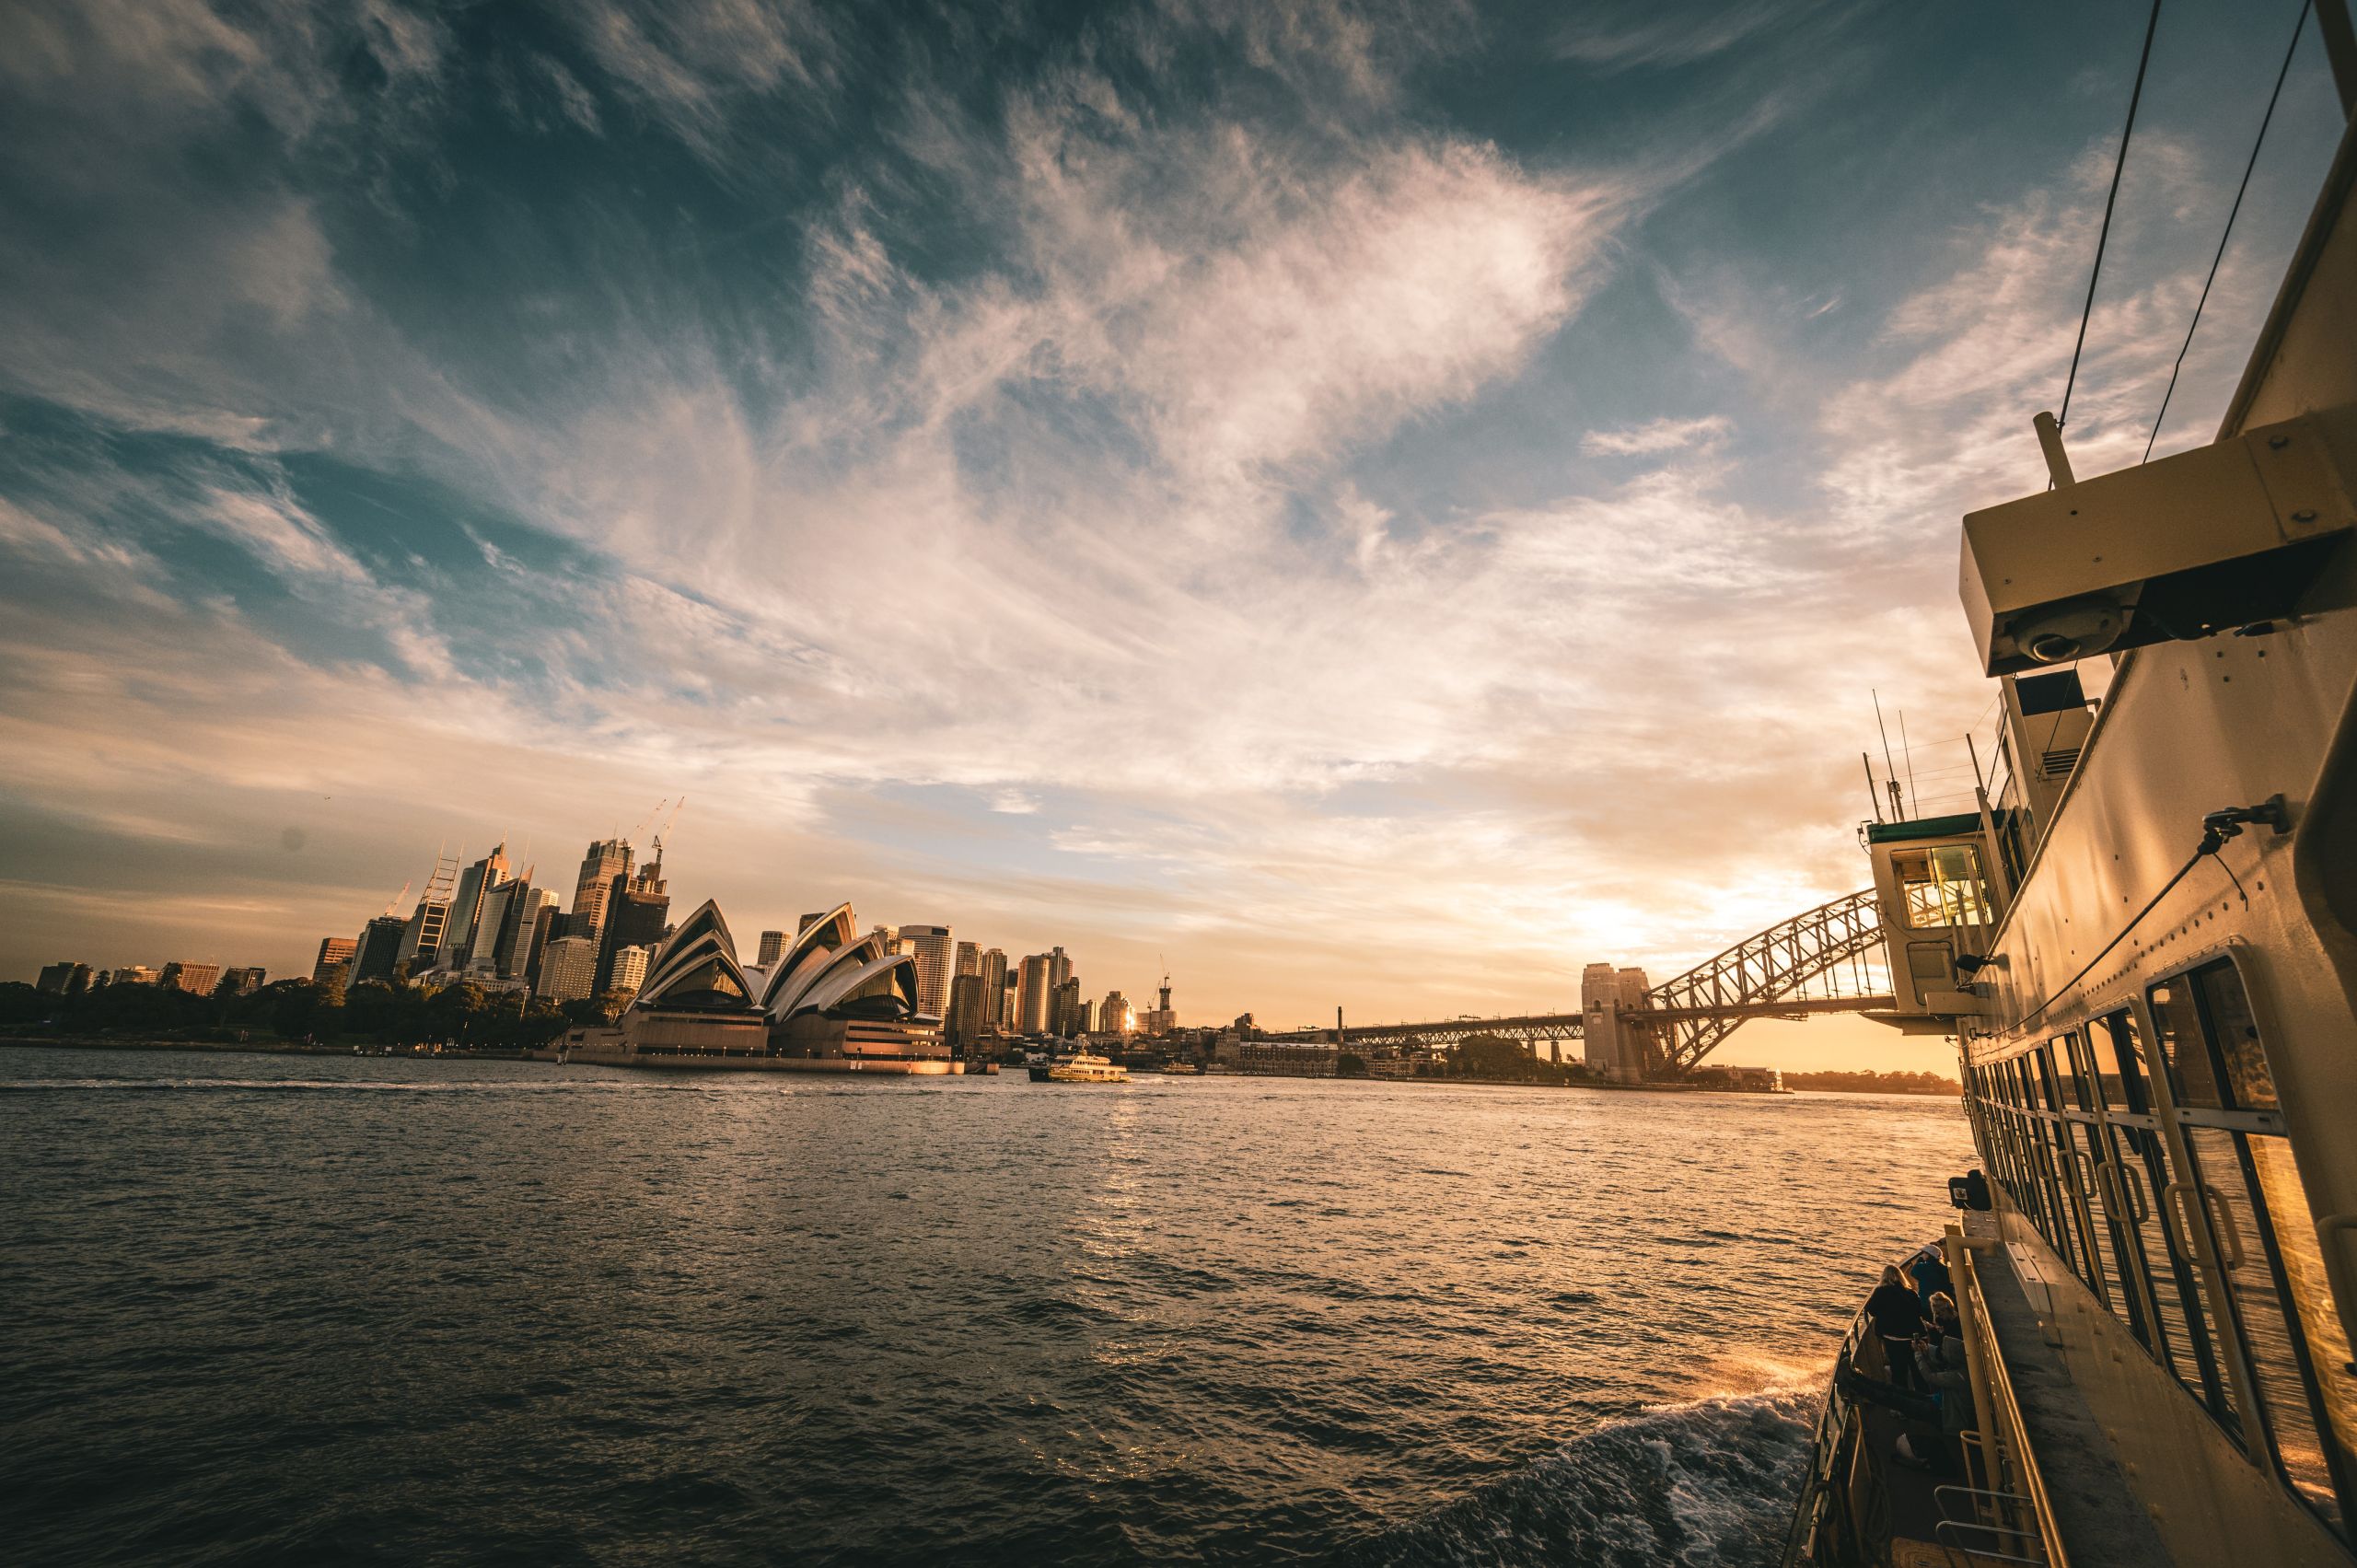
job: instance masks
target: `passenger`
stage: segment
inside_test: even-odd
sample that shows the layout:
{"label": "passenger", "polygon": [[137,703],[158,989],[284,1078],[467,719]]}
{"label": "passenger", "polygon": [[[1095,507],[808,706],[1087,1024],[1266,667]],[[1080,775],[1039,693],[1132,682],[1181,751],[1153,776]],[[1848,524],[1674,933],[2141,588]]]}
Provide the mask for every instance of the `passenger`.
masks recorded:
{"label": "passenger", "polygon": [[1931,1244],[1922,1249],[1910,1260],[1907,1271],[1915,1287],[1924,1313],[1928,1318],[1932,1313],[1934,1295],[1952,1291],[1952,1280],[1939,1244]]}
{"label": "passenger", "polygon": [[1920,1383],[1933,1390],[1942,1441],[1933,1455],[1918,1454],[1903,1434],[1895,1449],[1899,1461],[1944,1474],[1954,1468],[1954,1456],[1960,1453],[1962,1434],[1977,1426],[1968,1353],[1963,1340],[1958,1310],[1953,1297],[1942,1291],[1932,1297],[1933,1330],[1917,1341],[1915,1362]]}
{"label": "passenger", "polygon": [[1918,1442],[1902,1433],[1893,1450],[1900,1463],[1942,1474],[1954,1472],[1962,1434],[1976,1426],[1967,1355],[1954,1298],[1943,1293],[1934,1295],[1932,1325],[1912,1342],[1912,1359],[1916,1380],[1928,1393],[1861,1374],[1846,1364],[1836,1369],[1836,1388],[1846,1398],[1888,1409],[1939,1433],[1937,1444]]}
{"label": "passenger", "polygon": [[1916,1294],[1902,1282],[1899,1269],[1887,1265],[1882,1272],[1881,1282],[1867,1299],[1864,1309],[1883,1346],[1891,1381],[1901,1388],[1915,1387],[1913,1342],[1929,1319]]}

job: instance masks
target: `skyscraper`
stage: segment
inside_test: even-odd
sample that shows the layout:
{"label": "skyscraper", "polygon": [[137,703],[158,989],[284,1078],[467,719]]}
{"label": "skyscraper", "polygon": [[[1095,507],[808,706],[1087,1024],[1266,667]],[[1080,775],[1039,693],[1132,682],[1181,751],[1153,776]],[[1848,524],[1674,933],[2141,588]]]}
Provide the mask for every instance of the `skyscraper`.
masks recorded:
{"label": "skyscraper", "polygon": [[312,978],[314,983],[324,986],[343,977],[354,955],[357,944],[354,939],[331,936],[322,939],[315,963]]}
{"label": "skyscraper", "polygon": [[493,889],[508,879],[508,872],[502,842],[488,856],[470,866],[459,876],[449,911],[438,967],[462,971],[470,965],[484,900]]}
{"label": "skyscraper", "polygon": [[996,1020],[985,1017],[984,989],[981,977],[974,973],[963,973],[954,976],[948,1007],[945,1016],[945,1035],[949,1044],[962,1054],[970,1055]]}
{"label": "skyscraper", "polygon": [[435,868],[411,918],[397,955],[397,963],[408,963],[412,973],[430,969],[438,961],[448,923],[450,907],[459,869],[459,857],[437,854]]}
{"label": "skyscraper", "polygon": [[636,979],[624,985],[615,975],[616,956],[628,947],[651,947],[663,940],[668,929],[667,884],[661,874],[661,861],[657,859],[645,864],[628,878],[618,876],[610,885],[595,981],[595,993],[601,995],[610,989],[636,989]]}
{"label": "skyscraper", "polygon": [[354,985],[372,981],[383,981],[391,979],[408,921],[401,916],[388,914],[371,918],[355,944],[346,983]]}
{"label": "skyscraper", "polygon": [[233,996],[250,994],[260,990],[266,979],[265,970],[260,967],[238,967],[225,970],[215,989],[215,995]]}
{"label": "skyscraper", "polygon": [[[766,930],[761,933],[760,939],[758,964],[764,968],[775,963],[782,955],[788,938],[787,933],[781,930]],[[806,923],[810,917],[806,917]]]}
{"label": "skyscraper", "polygon": [[1050,987],[1050,1031],[1061,1038],[1070,1038],[1082,1032],[1086,1028],[1077,979],[1068,978]]}
{"label": "skyscraper", "polygon": [[956,954],[955,975],[977,975],[981,974],[980,960],[980,949],[978,944],[969,941],[961,941],[957,944]]}
{"label": "skyscraper", "polygon": [[1135,1024],[1132,1007],[1121,992],[1115,990],[1108,993],[1098,1007],[1097,1028],[1103,1032],[1127,1034],[1134,1031]]}
{"label": "skyscraper", "polygon": [[536,888],[526,878],[507,882],[493,889],[485,901],[469,969],[471,973],[513,979],[522,976],[529,965],[534,942],[541,929],[541,912],[554,909],[554,895]]}
{"label": "skyscraper", "polygon": [[1052,983],[1051,980],[1051,957],[1043,954],[1028,956],[1022,959],[1017,979],[1015,1025],[1016,1032],[1029,1035],[1048,1033],[1051,1020]]}
{"label": "skyscraper", "polygon": [[995,1031],[1007,1028],[1006,993],[1007,969],[1006,954],[993,947],[980,953],[976,971],[983,981],[981,989],[982,1002],[987,1026]]}
{"label": "skyscraper", "polygon": [[1061,946],[1052,947],[1049,956],[1050,963],[1049,978],[1051,985],[1061,985],[1074,977],[1072,960]]}
{"label": "skyscraper", "polygon": [[630,842],[617,838],[591,842],[581,863],[566,930],[571,935],[594,936],[602,932],[611,885],[616,877],[627,877],[633,868],[633,851]]}
{"label": "skyscraper", "polygon": [[951,928],[945,925],[905,925],[899,929],[900,950],[916,958],[919,1014],[938,1017],[946,1016],[950,982],[954,973],[955,944]]}

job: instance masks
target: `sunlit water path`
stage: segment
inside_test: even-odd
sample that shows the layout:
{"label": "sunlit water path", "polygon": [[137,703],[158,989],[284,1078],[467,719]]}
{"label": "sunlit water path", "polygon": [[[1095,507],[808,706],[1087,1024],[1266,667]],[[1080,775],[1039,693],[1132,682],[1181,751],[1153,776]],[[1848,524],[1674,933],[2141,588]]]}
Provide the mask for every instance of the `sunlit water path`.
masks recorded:
{"label": "sunlit water path", "polygon": [[28,1562],[1768,1562],[1785,1522],[1818,1376],[1879,1263],[1936,1234],[1969,1140],[1955,1101],[1817,1096],[1772,1098],[1203,1078],[1067,1087],[982,1078],[911,1084],[765,1076],[676,1081],[573,1067],[9,1049],[0,1056],[0,1296],[11,1347],[0,1393],[0,1477],[14,1561]]}

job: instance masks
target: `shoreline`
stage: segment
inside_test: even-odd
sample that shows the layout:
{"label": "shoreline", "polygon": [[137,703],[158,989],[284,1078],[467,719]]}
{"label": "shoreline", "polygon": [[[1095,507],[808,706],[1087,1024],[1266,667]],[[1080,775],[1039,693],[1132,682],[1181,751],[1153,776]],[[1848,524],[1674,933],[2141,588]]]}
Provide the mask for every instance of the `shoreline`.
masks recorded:
{"label": "shoreline", "polygon": [[[522,1047],[428,1051],[397,1049],[390,1051],[302,1042],[269,1041],[226,1042],[94,1037],[38,1037],[0,1035],[0,1048],[39,1048],[93,1051],[180,1051],[204,1054],[291,1055],[426,1062],[498,1061],[558,1065],[547,1053]],[[1789,1089],[1777,1093],[1665,1083],[1575,1082],[1558,1084],[1472,1078],[1389,1077],[1346,1078],[1221,1073],[1200,1075],[1224,1079],[1357,1085],[1403,1084],[1448,1087],[1622,1093],[1701,1094],[1759,1099],[1791,1098],[1802,1095],[1840,1095],[1931,1099],[1960,1099],[1962,1094],[1894,1089]],[[658,1072],[668,1069],[643,1063],[576,1059],[576,1063]],[[1142,1076],[1157,1080],[1167,1077],[1191,1078],[1199,1074],[1168,1074],[1140,1068]],[[729,1068],[705,1067],[704,1071],[750,1070],[733,1064]],[[963,1072],[947,1075],[982,1077],[990,1074]],[[876,1076],[897,1075],[888,1070],[873,1072]]]}

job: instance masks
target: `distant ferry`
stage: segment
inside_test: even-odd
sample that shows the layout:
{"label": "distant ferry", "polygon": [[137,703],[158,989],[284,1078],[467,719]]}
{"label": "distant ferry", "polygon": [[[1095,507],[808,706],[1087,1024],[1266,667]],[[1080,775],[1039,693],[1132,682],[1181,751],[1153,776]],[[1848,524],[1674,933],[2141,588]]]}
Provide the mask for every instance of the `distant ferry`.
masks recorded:
{"label": "distant ferry", "polygon": [[1048,1072],[1050,1081],[1063,1083],[1120,1083],[1129,1081],[1128,1069],[1100,1055],[1085,1051],[1058,1063]]}

